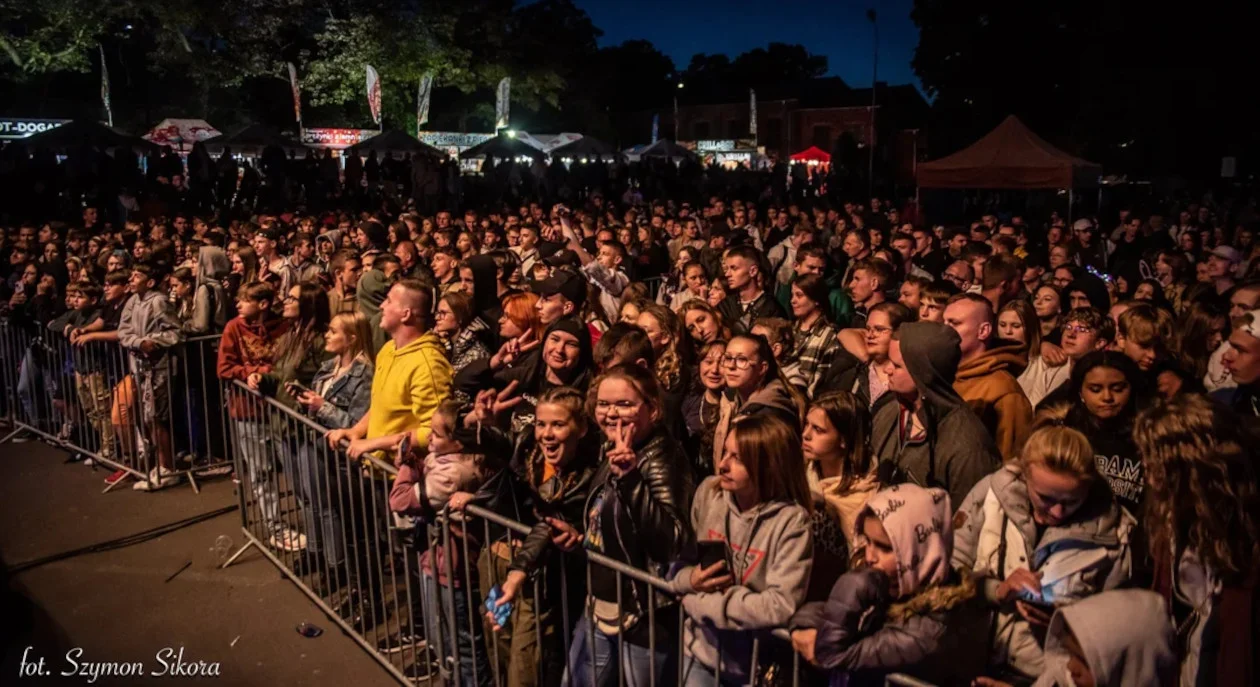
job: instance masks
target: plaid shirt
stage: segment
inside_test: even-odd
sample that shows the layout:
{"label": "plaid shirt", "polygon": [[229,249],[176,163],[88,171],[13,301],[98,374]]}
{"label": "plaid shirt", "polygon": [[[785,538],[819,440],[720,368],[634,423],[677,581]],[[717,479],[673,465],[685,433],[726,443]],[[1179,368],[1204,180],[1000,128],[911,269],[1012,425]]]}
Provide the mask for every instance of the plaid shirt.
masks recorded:
{"label": "plaid shirt", "polygon": [[799,367],[799,372],[806,382],[809,397],[812,398],[818,381],[826,374],[832,362],[832,354],[838,343],[838,329],[823,318],[819,318],[808,331],[795,330],[795,349],[792,357]]}

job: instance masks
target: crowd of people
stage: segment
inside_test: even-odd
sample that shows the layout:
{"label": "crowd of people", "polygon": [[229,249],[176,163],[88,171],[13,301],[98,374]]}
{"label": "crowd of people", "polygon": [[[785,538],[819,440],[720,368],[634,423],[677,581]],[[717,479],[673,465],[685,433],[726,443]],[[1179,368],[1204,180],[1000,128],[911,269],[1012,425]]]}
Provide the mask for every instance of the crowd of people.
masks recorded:
{"label": "crowd of people", "polygon": [[[939,684],[1140,685],[1255,684],[1260,508],[1255,457],[1260,397],[1260,261],[1251,217],[1198,203],[1066,221],[988,214],[961,226],[926,226],[886,201],[850,202],[730,193],[694,202],[644,198],[579,192],[571,204],[531,201],[447,210],[195,211],[112,220],[91,205],[70,222],[17,223],[0,234],[7,327],[66,336],[73,347],[73,390],[107,456],[119,456],[132,435],[110,417],[119,382],[101,371],[97,346],[121,346],[157,462],[136,488],[159,489],[180,479],[171,454],[166,356],[186,337],[221,333],[216,361],[243,474],[273,547],[338,567],[349,558],[336,504],[323,499],[333,462],[373,457],[397,465],[389,506],[428,528],[475,505],[529,526],[529,536],[481,541],[480,527],[457,529],[472,552],[476,584],[460,585],[440,569],[465,543],[421,553],[425,602],[486,613],[484,622],[443,629],[444,614],[428,614],[410,637],[455,633],[462,683],[489,685],[496,660],[512,685],[557,684],[670,684],[779,684],[795,650],[817,678],[872,685],[897,672]],[[236,382],[325,426],[327,447],[279,444]],[[20,355],[19,412],[38,414],[40,363]],[[284,471],[306,507],[299,527],[280,517],[274,471]],[[661,579],[672,593],[583,560],[592,551]],[[769,640],[774,629],[788,629],[792,647]]]}

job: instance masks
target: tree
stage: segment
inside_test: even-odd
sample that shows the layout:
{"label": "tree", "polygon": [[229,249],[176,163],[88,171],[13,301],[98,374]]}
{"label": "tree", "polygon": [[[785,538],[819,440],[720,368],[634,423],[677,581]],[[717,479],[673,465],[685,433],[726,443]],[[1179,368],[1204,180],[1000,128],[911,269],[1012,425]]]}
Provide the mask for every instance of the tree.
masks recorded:
{"label": "tree", "polygon": [[768,48],[757,48],[746,52],[736,57],[731,66],[736,79],[743,85],[754,88],[785,82],[789,83],[802,81],[823,76],[828,71],[828,59],[824,56],[811,54],[802,46],[798,44],[791,45],[777,42],[769,44]]}
{"label": "tree", "polygon": [[767,48],[757,48],[738,55],[733,61],[725,55],[695,54],[682,76],[687,99],[712,100],[731,98],[752,88],[761,88],[804,81],[822,76],[828,71],[827,57],[812,54],[799,44],[770,43]]}

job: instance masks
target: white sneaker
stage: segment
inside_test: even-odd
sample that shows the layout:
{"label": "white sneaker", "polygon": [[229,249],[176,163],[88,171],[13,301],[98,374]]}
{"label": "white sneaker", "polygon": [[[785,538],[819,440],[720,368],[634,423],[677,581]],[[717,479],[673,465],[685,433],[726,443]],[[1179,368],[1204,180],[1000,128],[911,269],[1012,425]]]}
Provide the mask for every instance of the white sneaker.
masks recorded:
{"label": "white sneaker", "polygon": [[172,471],[159,467],[150,472],[147,479],[138,482],[133,485],[133,490],[142,491],[155,491],[173,485],[179,481],[178,475]]}

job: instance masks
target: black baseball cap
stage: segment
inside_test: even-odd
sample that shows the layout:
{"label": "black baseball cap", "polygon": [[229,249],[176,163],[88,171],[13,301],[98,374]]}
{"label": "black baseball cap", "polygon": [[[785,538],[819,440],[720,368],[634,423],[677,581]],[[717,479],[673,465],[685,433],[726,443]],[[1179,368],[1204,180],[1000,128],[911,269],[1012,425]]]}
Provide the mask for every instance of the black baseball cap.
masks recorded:
{"label": "black baseball cap", "polygon": [[559,294],[574,304],[576,308],[580,308],[585,304],[587,296],[587,282],[584,276],[577,273],[565,270],[560,270],[554,276],[536,283],[535,290],[540,296],[544,298],[552,295]]}

